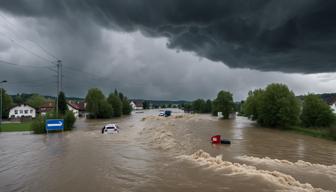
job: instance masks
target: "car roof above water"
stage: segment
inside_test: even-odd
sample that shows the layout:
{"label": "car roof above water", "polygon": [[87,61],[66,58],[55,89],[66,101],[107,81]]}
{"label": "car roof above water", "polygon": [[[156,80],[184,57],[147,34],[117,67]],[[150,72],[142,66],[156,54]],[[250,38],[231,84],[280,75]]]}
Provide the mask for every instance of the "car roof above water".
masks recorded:
{"label": "car roof above water", "polygon": [[105,125],[106,128],[113,127],[117,127],[116,124],[109,124]]}

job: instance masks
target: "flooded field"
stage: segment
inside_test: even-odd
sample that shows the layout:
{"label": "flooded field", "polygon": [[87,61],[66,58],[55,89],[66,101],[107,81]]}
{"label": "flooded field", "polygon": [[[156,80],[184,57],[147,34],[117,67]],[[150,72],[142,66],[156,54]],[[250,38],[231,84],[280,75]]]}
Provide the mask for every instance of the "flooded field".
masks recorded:
{"label": "flooded field", "polygon": [[[143,113],[136,113],[129,117],[110,120],[91,120],[79,119],[76,123],[76,129],[71,132],[60,133],[45,135],[35,135],[27,133],[1,133],[0,138],[0,192],[13,191],[147,191],[321,191],[336,191],[336,142],[329,141],[293,133],[257,127],[254,123],[243,117],[238,117],[234,120],[219,120],[208,115],[193,115],[177,112],[171,117],[166,118],[157,116],[158,112],[154,110]],[[101,135],[101,126],[112,122],[117,123],[121,128],[119,134],[111,135]],[[214,134],[219,134],[232,141],[232,145],[212,145],[208,139]]]}

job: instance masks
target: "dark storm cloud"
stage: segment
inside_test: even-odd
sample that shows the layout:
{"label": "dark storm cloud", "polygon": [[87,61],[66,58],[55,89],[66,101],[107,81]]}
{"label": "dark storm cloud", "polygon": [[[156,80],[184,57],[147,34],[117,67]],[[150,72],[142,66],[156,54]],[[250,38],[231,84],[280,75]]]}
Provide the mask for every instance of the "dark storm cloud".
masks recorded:
{"label": "dark storm cloud", "polygon": [[93,18],[99,25],[125,31],[141,30],[146,36],[163,36],[168,38],[168,47],[194,52],[213,61],[220,61],[233,68],[249,68],[264,71],[274,71],[308,73],[336,71],[336,10],[336,1],[330,0],[266,0],[215,0],[211,1],[201,0],[186,1],[176,0],[135,0],[115,0],[109,1],[83,0],[68,0],[64,1],[44,0],[35,0],[34,2],[26,0],[5,0],[0,2],[1,9],[16,15],[46,18],[62,18],[65,22],[74,15],[85,15],[85,17],[80,17],[76,20]]}

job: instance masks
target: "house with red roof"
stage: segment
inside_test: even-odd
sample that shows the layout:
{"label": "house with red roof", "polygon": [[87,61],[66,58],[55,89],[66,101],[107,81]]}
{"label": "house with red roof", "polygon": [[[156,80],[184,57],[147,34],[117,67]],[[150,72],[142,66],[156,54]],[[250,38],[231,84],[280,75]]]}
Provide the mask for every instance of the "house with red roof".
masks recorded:
{"label": "house with red roof", "polygon": [[47,113],[55,110],[55,102],[53,101],[49,101],[45,102],[38,110],[38,113],[43,116],[47,115],[45,114]]}
{"label": "house with red roof", "polygon": [[68,110],[72,111],[77,119],[77,117],[80,117],[85,116],[85,104],[86,106],[85,102],[72,101],[70,100],[68,101],[67,102]]}

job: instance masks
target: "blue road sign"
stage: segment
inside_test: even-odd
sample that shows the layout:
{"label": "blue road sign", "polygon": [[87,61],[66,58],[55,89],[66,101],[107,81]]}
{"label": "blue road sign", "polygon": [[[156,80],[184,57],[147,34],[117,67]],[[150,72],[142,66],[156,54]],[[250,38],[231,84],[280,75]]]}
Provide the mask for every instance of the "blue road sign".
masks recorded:
{"label": "blue road sign", "polygon": [[64,130],[64,120],[62,119],[47,119],[46,122],[46,130],[49,131],[53,131]]}

